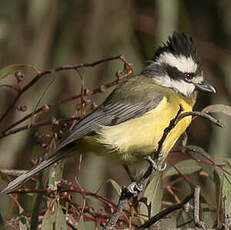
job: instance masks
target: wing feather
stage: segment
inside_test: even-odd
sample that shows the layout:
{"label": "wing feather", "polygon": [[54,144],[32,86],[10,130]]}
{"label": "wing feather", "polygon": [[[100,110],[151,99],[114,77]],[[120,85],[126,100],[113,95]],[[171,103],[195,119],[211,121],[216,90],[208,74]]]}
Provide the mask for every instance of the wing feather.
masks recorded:
{"label": "wing feather", "polygon": [[[8,186],[1,192],[9,193],[29,179],[29,178],[38,173],[44,169],[68,155],[68,152],[66,152],[64,147],[72,142],[77,140],[86,135],[98,130],[100,125],[108,126],[112,126],[128,120],[133,119],[142,115],[156,107],[162,99],[163,97],[160,89],[153,83],[152,79],[145,78],[144,76],[137,76],[132,78],[126,82],[115,89],[109,96],[102,105],[101,105],[94,111],[84,118],[78,122],[72,130],[68,137],[64,139],[54,153],[46,160],[45,160],[40,164],[14,180],[8,184]],[[139,84],[137,86],[137,80],[142,86],[141,88]],[[127,90],[129,90],[128,94],[124,93]]]}
{"label": "wing feather", "polygon": [[[79,139],[82,137],[98,130],[100,126],[111,126],[119,124],[125,121],[139,117],[156,107],[162,99],[163,97],[160,92],[156,92],[153,87],[150,87],[150,84],[143,84],[143,87],[138,87],[130,84],[129,93],[133,92],[131,95],[123,97],[123,91],[126,87],[126,83],[121,86],[115,89],[109,96],[104,103],[100,105],[97,109],[84,118],[78,122],[72,130],[68,137],[66,137],[64,141],[60,143],[59,149],[74,141]],[[129,80],[127,84],[131,83]]]}

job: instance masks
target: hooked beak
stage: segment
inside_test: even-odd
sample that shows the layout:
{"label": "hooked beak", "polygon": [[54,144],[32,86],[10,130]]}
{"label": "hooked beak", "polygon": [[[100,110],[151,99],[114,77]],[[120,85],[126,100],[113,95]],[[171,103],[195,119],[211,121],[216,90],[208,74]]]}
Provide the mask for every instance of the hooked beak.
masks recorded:
{"label": "hooked beak", "polygon": [[202,91],[216,93],[216,89],[215,88],[209,81],[205,80],[199,83],[194,83],[194,85],[195,85],[197,89]]}

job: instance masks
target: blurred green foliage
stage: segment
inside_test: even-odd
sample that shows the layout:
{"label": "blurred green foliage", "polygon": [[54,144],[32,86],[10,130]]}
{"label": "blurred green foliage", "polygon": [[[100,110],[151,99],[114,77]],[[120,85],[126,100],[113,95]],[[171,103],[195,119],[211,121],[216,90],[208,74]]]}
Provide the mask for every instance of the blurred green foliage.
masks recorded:
{"label": "blurred green foliage", "polygon": [[[35,66],[41,71],[66,64],[87,63],[104,58],[123,54],[132,65],[135,72],[140,72],[145,61],[152,57],[156,48],[174,31],[184,32],[191,35],[195,41],[200,55],[205,75],[217,88],[217,95],[200,95],[195,109],[200,110],[209,104],[230,104],[231,94],[231,51],[231,13],[231,2],[227,0],[214,1],[206,0],[202,1],[158,0],[126,0],[109,1],[105,0],[80,0],[76,1],[66,0],[35,0],[13,1],[2,0],[0,10],[0,68],[14,64],[30,64]],[[12,111],[0,125],[1,130],[9,124],[14,122],[43,105],[52,103],[75,94],[80,93],[81,83],[78,72],[72,71],[66,71],[47,76],[38,83],[19,100],[16,108],[26,108],[26,112],[19,109]],[[128,184],[128,178],[119,165],[104,158],[84,155],[80,171],[78,167],[78,159],[66,160],[65,177],[73,181],[78,177],[81,185],[87,190],[95,192],[108,178],[112,178],[120,184]],[[0,140],[0,168],[26,169],[31,167],[31,160],[43,155],[44,151],[36,142],[35,133],[49,133],[51,131],[47,128],[37,130],[23,131]],[[231,122],[230,117],[219,115],[226,128],[220,129],[213,126],[208,122],[202,119],[195,119],[188,131],[188,143],[202,147],[215,157],[230,157],[231,146],[230,137],[230,128]],[[103,83],[112,81],[115,77],[115,72],[124,68],[119,61],[113,61],[88,69],[80,70],[80,74],[84,77],[86,87],[92,89],[99,87]],[[29,68],[20,67],[16,69],[24,74],[23,82],[18,83],[15,77],[15,68],[3,70],[11,75],[0,80],[0,114],[4,113],[7,107],[13,101],[16,91],[2,85],[6,84],[17,86],[24,85],[34,77],[35,73]],[[42,121],[53,118],[71,117],[75,113],[77,101],[72,101],[56,108],[44,116],[38,118]],[[4,219],[18,216],[21,211],[8,196],[0,195],[0,212]],[[32,200],[30,196],[20,195],[18,200],[27,214],[32,212]],[[101,195],[105,195],[113,199],[117,194],[109,184],[100,190]],[[215,185],[219,188],[220,178],[225,178],[225,184],[230,178],[222,172],[215,171],[216,177]],[[97,104],[101,102],[111,90],[109,89],[104,93],[91,97]],[[202,192],[215,191],[214,186],[206,182]],[[164,195],[165,200],[176,201],[167,190]],[[215,198],[211,198],[207,203],[212,208],[216,207]],[[181,157],[176,154],[173,158],[174,163],[178,161]],[[180,184],[177,189],[181,190],[185,185]],[[1,181],[0,189],[4,187],[5,182]],[[167,171],[174,178],[174,171]],[[195,176],[194,180],[198,183],[199,179]],[[91,230],[95,225],[87,226]],[[58,202],[59,211],[59,215],[61,210]],[[40,205],[44,207],[45,201]],[[227,192],[227,187],[223,188]],[[190,190],[187,186],[186,191]],[[47,211],[46,216],[50,215]],[[183,195],[179,192],[179,196]]]}

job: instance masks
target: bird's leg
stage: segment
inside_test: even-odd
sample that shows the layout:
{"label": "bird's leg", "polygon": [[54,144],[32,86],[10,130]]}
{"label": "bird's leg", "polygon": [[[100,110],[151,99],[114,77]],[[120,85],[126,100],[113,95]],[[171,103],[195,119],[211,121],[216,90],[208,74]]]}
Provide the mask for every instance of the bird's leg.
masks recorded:
{"label": "bird's leg", "polygon": [[132,183],[130,184],[126,187],[128,192],[134,196],[137,196],[144,188],[144,181],[150,176],[153,171],[153,170],[158,171],[160,172],[165,170],[166,168],[166,162],[162,168],[161,164],[163,159],[163,154],[159,156],[156,163],[152,158],[151,155],[144,155],[143,158],[145,160],[149,163],[150,166],[148,168],[141,179],[138,181],[136,181],[127,165],[124,165],[124,167]]}
{"label": "bird's leg", "polygon": [[138,196],[139,193],[143,191],[144,187],[145,186],[141,183],[139,183],[135,181],[131,183],[126,187],[126,188],[129,193],[133,196]]}
{"label": "bird's leg", "polygon": [[161,164],[163,159],[163,154],[159,155],[161,154],[158,154],[157,162],[156,162],[152,159],[151,155],[146,155],[144,158],[150,165],[152,168],[153,169],[156,171],[163,171],[165,170],[167,165],[166,164],[165,162],[163,168]]}
{"label": "bird's leg", "polygon": [[131,182],[135,182],[136,181],[135,178],[127,165],[123,165],[124,168],[127,173],[129,178]]}
{"label": "bird's leg", "polygon": [[163,154],[159,154],[156,163],[152,158],[152,154],[148,155],[144,155],[136,153],[133,153],[133,154],[138,156],[139,157],[143,156],[141,157],[150,164],[149,165],[148,169],[145,172],[141,179],[138,180],[138,181],[135,179],[127,165],[123,165],[132,183],[127,186],[126,188],[128,192],[134,196],[138,195],[144,188],[144,181],[152,174],[153,170],[158,171],[160,172],[165,170],[166,168],[166,164],[164,164],[163,168],[161,165],[163,158]]}
{"label": "bird's leg", "polygon": [[157,164],[161,163],[163,159],[164,158],[163,153],[162,151],[159,151],[157,157]]}

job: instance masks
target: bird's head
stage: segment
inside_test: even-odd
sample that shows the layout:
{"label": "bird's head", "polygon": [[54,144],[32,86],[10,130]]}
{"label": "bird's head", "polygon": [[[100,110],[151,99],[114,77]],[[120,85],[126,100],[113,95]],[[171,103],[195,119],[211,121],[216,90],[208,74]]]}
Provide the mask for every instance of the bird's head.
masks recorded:
{"label": "bird's head", "polygon": [[185,96],[190,96],[194,91],[198,90],[215,93],[216,91],[212,84],[208,81],[204,79],[199,57],[195,46],[192,39],[186,35],[182,33],[178,33],[174,32],[172,36],[170,36],[167,42],[162,46],[158,48],[153,58],[144,69],[141,74],[150,75],[155,80],[157,84],[174,89],[176,91]]}

